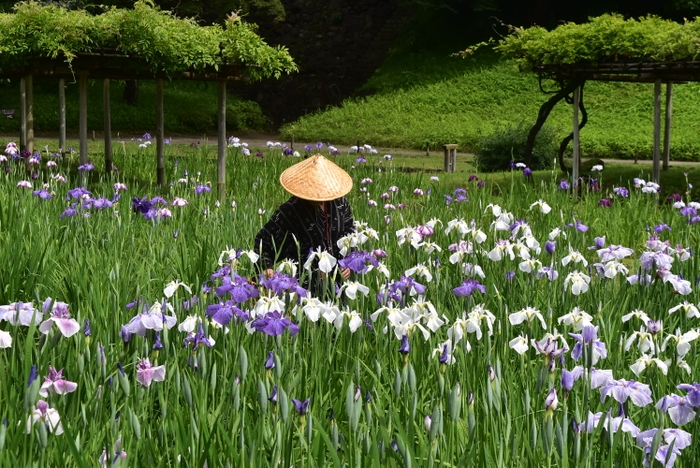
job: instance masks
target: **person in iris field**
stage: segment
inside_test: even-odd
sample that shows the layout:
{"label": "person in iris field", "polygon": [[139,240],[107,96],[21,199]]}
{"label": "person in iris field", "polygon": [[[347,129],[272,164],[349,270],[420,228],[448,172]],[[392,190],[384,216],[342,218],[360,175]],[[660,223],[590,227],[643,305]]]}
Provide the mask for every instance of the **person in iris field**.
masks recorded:
{"label": "person in iris field", "polygon": [[[313,252],[325,251],[337,259],[340,255],[338,240],[354,230],[354,221],[350,206],[345,196],[352,188],[353,182],[349,174],[338,165],[318,154],[287,168],[280,176],[280,182],[283,188],[293,196],[279,207],[255,237],[254,250],[259,253],[262,270],[266,277],[271,277],[274,273],[275,264],[285,260],[295,261],[302,266]],[[305,285],[318,292],[323,278],[318,270],[318,258],[313,265],[311,277],[306,280]],[[342,268],[339,272],[344,279],[350,278],[350,269]]]}

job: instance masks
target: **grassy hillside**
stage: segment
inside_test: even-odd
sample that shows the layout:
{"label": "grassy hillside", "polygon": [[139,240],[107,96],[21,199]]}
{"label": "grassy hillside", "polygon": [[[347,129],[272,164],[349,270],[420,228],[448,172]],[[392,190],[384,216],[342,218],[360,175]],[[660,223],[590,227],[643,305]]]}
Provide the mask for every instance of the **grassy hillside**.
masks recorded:
{"label": "grassy hillside", "polygon": [[[326,140],[341,143],[352,143],[358,140],[379,146],[423,149],[428,143],[433,149],[444,143],[459,143],[462,150],[475,151],[481,136],[521,122],[533,124],[540,106],[549,96],[539,90],[536,75],[519,72],[514,62],[502,60],[492,51],[485,51],[472,58],[462,59],[449,54],[476,42],[492,32],[470,28],[469,24],[480,24],[477,17],[465,18],[458,15],[437,14],[419,19],[400,41],[390,57],[358,94],[366,95],[346,100],[342,105],[306,116],[282,128],[282,135],[300,140]],[[588,82],[585,87],[585,101],[589,114],[589,123],[581,132],[582,153],[588,157],[634,158],[635,151],[640,159],[650,158],[652,146],[653,106],[653,84]],[[700,84],[675,85],[674,92],[674,115],[672,131],[672,159],[700,160],[700,100]],[[548,125],[563,137],[571,130],[572,106],[561,102],[550,115]]]}

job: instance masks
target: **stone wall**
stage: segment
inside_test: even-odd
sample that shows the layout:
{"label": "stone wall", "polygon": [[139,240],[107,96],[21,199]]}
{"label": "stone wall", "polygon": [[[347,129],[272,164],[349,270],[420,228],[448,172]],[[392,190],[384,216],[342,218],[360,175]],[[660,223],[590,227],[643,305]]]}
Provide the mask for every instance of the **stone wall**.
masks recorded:
{"label": "stone wall", "polygon": [[275,80],[267,80],[247,88],[248,97],[257,101],[276,127],[315,110],[340,103],[368,80],[387,56],[394,42],[415,12],[394,0],[283,0],[286,11],[286,19],[282,22],[259,22],[259,33],[269,44],[282,44],[288,47],[300,69],[298,73]]}

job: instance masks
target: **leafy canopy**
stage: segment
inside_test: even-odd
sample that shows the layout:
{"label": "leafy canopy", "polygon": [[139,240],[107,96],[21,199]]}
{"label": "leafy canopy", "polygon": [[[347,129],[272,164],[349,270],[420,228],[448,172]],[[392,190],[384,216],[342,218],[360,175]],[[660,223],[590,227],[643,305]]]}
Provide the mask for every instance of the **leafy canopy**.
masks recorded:
{"label": "leafy canopy", "polygon": [[589,63],[638,61],[674,61],[695,60],[700,54],[700,22],[698,18],[683,23],[679,23],[654,16],[649,16],[637,19],[627,19],[617,14],[605,14],[582,24],[567,23],[549,31],[541,27],[513,28],[510,34],[500,41],[495,47],[504,57],[515,59],[525,72],[538,65],[568,65],[582,63]]}
{"label": "leafy canopy", "polygon": [[80,52],[97,52],[106,49],[143,59],[154,73],[172,74],[191,70],[200,71],[226,63],[242,63],[246,68],[246,73],[254,80],[270,77],[278,78],[281,74],[296,71],[297,67],[285,46],[270,47],[255,31],[257,26],[242,21],[234,12],[228,16],[225,25],[199,26],[191,19],[177,18],[169,12],[161,10],[148,0],[138,0],[132,9],[109,8],[99,15],[92,15],[82,10],[70,10],[54,5],[41,5],[35,2],[20,3],[15,6],[14,13],[0,14],[0,68],[26,65],[28,58],[65,58],[70,65]]}

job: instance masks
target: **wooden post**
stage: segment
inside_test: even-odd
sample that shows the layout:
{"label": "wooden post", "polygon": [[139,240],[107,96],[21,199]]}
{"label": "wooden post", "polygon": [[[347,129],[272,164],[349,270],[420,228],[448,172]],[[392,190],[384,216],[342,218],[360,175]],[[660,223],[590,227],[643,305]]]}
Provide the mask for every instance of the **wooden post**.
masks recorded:
{"label": "wooden post", "polygon": [[661,98],[661,80],[657,79],[654,84],[654,117],[653,140],[653,173],[652,177],[653,181],[658,184],[660,179],[660,146],[661,116],[661,108],[660,104]]}
{"label": "wooden post", "polygon": [[222,203],[225,201],[226,181],[226,152],[227,148],[226,131],[226,111],[227,89],[227,82],[223,79],[219,81],[218,104],[218,148],[217,171],[217,188],[219,199]]}
{"label": "wooden post", "polygon": [[444,172],[456,172],[456,153],[458,146],[457,144],[443,144],[444,152]]}
{"label": "wooden post", "polygon": [[163,92],[163,79],[159,77],[156,81],[156,126],[157,160],[157,184],[162,186],[165,185],[164,150],[164,115]]}
{"label": "wooden post", "polygon": [[34,151],[34,139],[33,116],[33,77],[31,74],[26,77],[26,134],[27,138],[26,143],[26,148],[29,153],[33,155]]}
{"label": "wooden post", "polygon": [[20,133],[20,153],[26,149],[27,141],[27,104],[26,77],[22,77],[20,80],[20,126],[21,124]]}
{"label": "wooden post", "polygon": [[572,178],[572,186],[574,189],[574,194],[578,193],[577,189],[579,184],[580,150],[579,119],[580,93],[580,85],[573,90],[573,145]]}
{"label": "wooden post", "polygon": [[104,123],[105,167],[106,174],[113,171],[112,151],[111,128],[110,92],[110,79],[103,79],[103,119]]}
{"label": "wooden post", "polygon": [[65,79],[61,78],[59,81],[59,146],[62,156],[65,155],[66,149],[66,112],[65,89]]}
{"label": "wooden post", "polygon": [[86,72],[79,72],[79,127],[80,165],[85,165],[88,161],[88,147],[87,136],[88,132],[87,125],[87,79],[88,77]]}
{"label": "wooden post", "polygon": [[664,138],[663,161],[663,171],[668,171],[670,160],[670,141],[671,133],[672,111],[672,103],[673,83],[668,82],[666,86],[666,102],[665,119]]}

